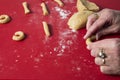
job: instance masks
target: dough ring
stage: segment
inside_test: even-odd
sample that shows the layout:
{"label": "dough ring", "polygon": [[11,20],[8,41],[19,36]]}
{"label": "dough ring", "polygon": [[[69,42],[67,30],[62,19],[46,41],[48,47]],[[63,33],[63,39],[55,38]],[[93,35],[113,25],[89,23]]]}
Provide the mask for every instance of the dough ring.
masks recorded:
{"label": "dough ring", "polygon": [[26,37],[25,36],[24,32],[20,31],[19,31],[15,32],[15,33],[12,38],[13,40],[18,41],[22,40]]}
{"label": "dough ring", "polygon": [[96,36],[93,36],[87,39],[86,40],[86,44],[88,45],[93,42],[96,38]]}
{"label": "dough ring", "polygon": [[10,17],[9,16],[4,14],[5,15],[0,15],[0,24],[2,24],[6,23],[10,21]]}

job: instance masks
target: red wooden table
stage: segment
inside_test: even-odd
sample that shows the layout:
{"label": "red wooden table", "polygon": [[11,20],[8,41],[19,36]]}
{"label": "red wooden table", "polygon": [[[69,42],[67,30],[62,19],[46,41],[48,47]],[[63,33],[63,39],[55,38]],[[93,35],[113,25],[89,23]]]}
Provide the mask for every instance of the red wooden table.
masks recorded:
{"label": "red wooden table", "polygon": [[[89,52],[86,48],[85,39],[84,41],[83,37],[86,31],[85,29],[81,29],[81,30],[75,32],[69,29],[66,23],[71,15],[75,12],[77,11],[76,8],[76,0],[62,0],[65,4],[65,6],[61,8],[52,0],[44,0],[48,6],[50,13],[51,14],[47,16],[43,16],[40,4],[43,0],[0,0],[0,14],[6,14],[10,15],[12,20],[7,24],[0,24],[0,79],[27,79],[54,80],[120,80],[120,76],[111,76],[102,74],[99,70],[99,66],[95,65],[93,56],[91,57]],[[102,8],[110,8],[120,10],[119,0],[89,0],[94,2],[97,4]],[[23,41],[17,42],[12,40],[12,36],[15,32],[20,30],[22,30],[27,35],[25,39]],[[51,29],[52,36],[48,38],[46,38],[43,30],[42,21],[47,21]],[[31,14],[25,15],[23,10],[22,3],[23,1],[27,1],[32,12]]]}

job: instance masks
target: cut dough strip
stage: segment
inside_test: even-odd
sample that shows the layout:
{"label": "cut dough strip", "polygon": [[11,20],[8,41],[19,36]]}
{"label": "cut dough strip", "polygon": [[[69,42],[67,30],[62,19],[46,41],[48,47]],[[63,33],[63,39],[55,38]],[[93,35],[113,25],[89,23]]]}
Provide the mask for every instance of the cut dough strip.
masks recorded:
{"label": "cut dough strip", "polygon": [[27,2],[23,2],[22,4],[24,9],[24,13],[26,14],[30,13],[30,9],[28,7],[28,3]]}
{"label": "cut dough strip", "polygon": [[48,26],[47,22],[44,21],[42,22],[43,24],[44,31],[47,37],[51,36],[50,35],[49,27]]}
{"label": "cut dough strip", "polygon": [[96,36],[93,36],[87,39],[86,38],[86,43],[88,46],[91,42],[92,44],[92,41],[96,39]]}
{"label": "cut dough strip", "polygon": [[10,21],[11,20],[9,16],[4,14],[2,15],[0,15],[0,24],[4,24]]}
{"label": "cut dough strip", "polygon": [[41,4],[41,5],[43,13],[43,15],[48,15],[49,13],[46,5],[43,1]]}
{"label": "cut dough strip", "polygon": [[53,0],[58,3],[60,7],[63,7],[64,5],[64,3],[60,0]]}

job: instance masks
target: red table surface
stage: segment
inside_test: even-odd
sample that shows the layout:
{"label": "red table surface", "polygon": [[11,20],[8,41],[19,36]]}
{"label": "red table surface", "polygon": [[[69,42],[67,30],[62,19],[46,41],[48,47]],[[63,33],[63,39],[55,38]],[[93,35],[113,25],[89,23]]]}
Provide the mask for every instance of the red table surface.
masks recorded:
{"label": "red table surface", "polygon": [[[94,60],[94,58],[90,56],[90,52],[86,49],[85,39],[84,41],[83,37],[86,32],[85,28],[80,30],[75,32],[69,29],[67,24],[66,24],[69,18],[73,13],[77,11],[76,8],[76,0],[63,0],[65,6],[61,8],[52,0],[44,0],[48,7],[51,14],[47,16],[43,16],[40,4],[43,0],[0,0],[0,14],[6,14],[10,15],[12,20],[7,24],[0,24],[0,79],[27,79],[54,80],[120,80],[120,76],[113,76],[102,74],[99,69],[99,66],[95,65]],[[120,10],[119,0],[89,0],[94,2],[102,8],[110,8]],[[23,41],[17,42],[12,40],[12,36],[15,32],[20,30],[23,31],[27,35],[25,39]],[[50,27],[52,35],[48,38],[46,38],[43,30],[42,21],[47,21]],[[27,1],[29,4],[29,8],[31,9],[32,13],[25,15],[23,10],[22,3],[23,1]],[[64,13],[64,16],[60,15],[61,12]]]}

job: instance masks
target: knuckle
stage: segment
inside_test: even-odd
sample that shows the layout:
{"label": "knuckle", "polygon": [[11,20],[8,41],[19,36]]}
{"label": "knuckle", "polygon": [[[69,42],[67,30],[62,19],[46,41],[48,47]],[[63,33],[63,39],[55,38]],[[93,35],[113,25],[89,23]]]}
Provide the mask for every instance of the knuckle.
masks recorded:
{"label": "knuckle", "polygon": [[93,31],[93,29],[91,28],[87,31],[90,33],[94,32]]}
{"label": "knuckle", "polygon": [[113,33],[119,33],[120,31],[119,27],[115,26],[117,27],[113,28]]}
{"label": "knuckle", "polygon": [[118,48],[119,47],[120,39],[119,38],[115,38],[114,40],[113,38],[113,47]]}
{"label": "knuckle", "polygon": [[110,11],[110,9],[106,8],[104,9],[102,10],[107,12],[108,11]]}
{"label": "knuckle", "polygon": [[106,8],[102,10],[104,11],[103,12],[107,13],[111,14],[109,13],[113,10]]}
{"label": "knuckle", "polygon": [[90,20],[94,18],[93,15],[93,14],[89,16],[88,15],[88,20]]}
{"label": "knuckle", "polygon": [[[109,17],[113,16],[114,12],[110,9],[106,8],[102,10],[103,14]],[[109,14],[109,15],[108,16],[108,14]]]}
{"label": "knuckle", "polygon": [[111,44],[112,44],[112,49],[113,49],[115,54],[114,55],[116,54],[117,56],[120,51],[120,47],[119,49],[120,45],[120,39],[118,38],[117,38],[113,40]]}

